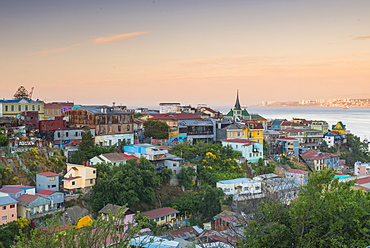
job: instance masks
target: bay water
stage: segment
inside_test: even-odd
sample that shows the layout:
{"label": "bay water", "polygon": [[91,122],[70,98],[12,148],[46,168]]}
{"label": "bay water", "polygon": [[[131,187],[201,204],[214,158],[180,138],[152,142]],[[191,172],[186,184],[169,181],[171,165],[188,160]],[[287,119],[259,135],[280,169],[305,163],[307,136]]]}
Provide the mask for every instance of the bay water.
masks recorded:
{"label": "bay water", "polygon": [[[246,108],[249,113],[258,114],[267,119],[284,119],[291,120],[294,118],[300,118],[308,120],[322,120],[327,121],[329,125],[329,129],[339,121],[341,121],[352,134],[359,136],[361,140],[366,138],[370,140],[370,108],[356,107],[345,109],[338,107],[272,107],[252,106]],[[219,106],[221,107],[210,107],[225,114],[230,110],[230,107]]]}

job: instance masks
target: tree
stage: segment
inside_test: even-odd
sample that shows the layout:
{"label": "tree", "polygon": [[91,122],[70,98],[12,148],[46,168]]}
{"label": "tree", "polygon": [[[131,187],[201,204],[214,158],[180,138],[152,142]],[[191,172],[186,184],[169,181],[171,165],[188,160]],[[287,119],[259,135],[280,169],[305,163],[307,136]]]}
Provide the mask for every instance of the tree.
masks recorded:
{"label": "tree", "polygon": [[28,236],[26,233],[21,233],[19,240],[13,247],[18,248],[33,248],[48,247],[52,248],[67,247],[75,248],[80,247],[106,247],[110,246],[119,247],[129,247],[131,239],[136,237],[146,223],[148,218],[143,217],[137,218],[135,223],[129,223],[126,231],[122,224],[122,220],[125,216],[125,212],[124,208],[119,208],[116,214],[109,214],[105,216],[100,215],[97,219],[92,221],[91,225],[80,228],[71,227],[63,231],[59,231],[60,227],[56,221],[50,223],[45,228],[32,230]]}
{"label": "tree", "polygon": [[108,203],[119,205],[127,205],[132,208],[141,201],[151,205],[155,205],[155,190],[160,186],[161,178],[156,172],[154,165],[144,158],[141,158],[139,162],[135,160],[130,160],[125,164],[121,164],[118,166],[111,166],[104,164],[98,165],[97,183],[93,186],[92,205],[93,209],[97,212]]}
{"label": "tree", "polygon": [[182,167],[178,175],[177,174],[177,179],[178,179],[180,184],[186,188],[190,188],[191,187],[194,180],[195,175],[196,177],[196,172],[194,168],[190,166],[186,167]]}
{"label": "tree", "polygon": [[365,191],[353,188],[353,182],[342,183],[337,180],[331,171],[314,172],[307,185],[303,186],[301,192],[298,196],[297,200],[288,208],[280,203],[271,200],[262,202],[256,214],[254,214],[254,220],[249,222],[245,230],[245,240],[242,241],[242,247],[366,247],[369,243],[369,232],[370,218],[369,214],[370,208],[370,195]]}
{"label": "tree", "polygon": [[151,119],[147,120],[143,123],[144,129],[145,130],[144,133],[145,137],[149,138],[158,139],[168,139],[169,137],[169,130],[170,130],[169,126],[165,122],[157,120],[149,120]]}
{"label": "tree", "polygon": [[162,180],[162,182],[167,183],[170,181],[173,176],[173,172],[172,170],[167,168],[163,168],[160,173],[160,176]]}
{"label": "tree", "polygon": [[7,137],[3,134],[1,127],[0,128],[0,146],[6,146],[8,142],[8,141]]}
{"label": "tree", "polygon": [[77,151],[72,155],[71,162],[77,164],[81,164],[95,156],[106,153],[109,153],[110,150],[106,148],[97,146],[94,143],[93,136],[91,132],[89,126],[88,128],[87,126],[83,128],[82,135],[82,140],[79,145],[79,150]]}
{"label": "tree", "polygon": [[28,92],[25,88],[24,86],[20,86],[16,92],[15,92],[13,100],[14,99],[23,99],[30,100]]}

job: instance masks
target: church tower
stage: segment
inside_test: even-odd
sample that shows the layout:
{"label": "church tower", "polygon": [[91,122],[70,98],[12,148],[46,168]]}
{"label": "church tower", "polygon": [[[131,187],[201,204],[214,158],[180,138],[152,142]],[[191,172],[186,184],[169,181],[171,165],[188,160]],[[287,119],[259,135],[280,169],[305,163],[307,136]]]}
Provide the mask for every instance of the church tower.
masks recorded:
{"label": "church tower", "polygon": [[250,115],[246,109],[242,110],[239,99],[239,92],[237,89],[237,93],[236,100],[233,110],[232,108],[225,117],[225,119],[232,120],[236,121],[234,120],[249,119],[250,117]]}

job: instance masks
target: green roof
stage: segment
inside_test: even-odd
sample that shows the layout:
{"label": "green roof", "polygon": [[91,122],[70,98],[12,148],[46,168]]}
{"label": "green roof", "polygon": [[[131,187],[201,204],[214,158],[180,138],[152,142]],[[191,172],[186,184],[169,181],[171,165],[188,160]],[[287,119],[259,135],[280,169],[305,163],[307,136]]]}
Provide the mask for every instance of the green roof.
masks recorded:
{"label": "green roof", "polygon": [[242,116],[250,116],[249,112],[245,109],[243,110],[242,111]]}
{"label": "green roof", "polygon": [[226,116],[231,116],[232,118],[233,114],[233,110],[230,110],[227,114]]}

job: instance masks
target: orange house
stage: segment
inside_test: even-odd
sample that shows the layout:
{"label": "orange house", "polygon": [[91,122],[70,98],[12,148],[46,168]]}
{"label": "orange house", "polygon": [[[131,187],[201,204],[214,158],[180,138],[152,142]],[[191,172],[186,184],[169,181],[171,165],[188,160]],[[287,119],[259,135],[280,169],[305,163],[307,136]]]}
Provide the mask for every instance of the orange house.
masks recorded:
{"label": "orange house", "polygon": [[9,196],[1,196],[0,199],[0,226],[7,223],[17,220],[17,204],[18,202],[11,197]]}

